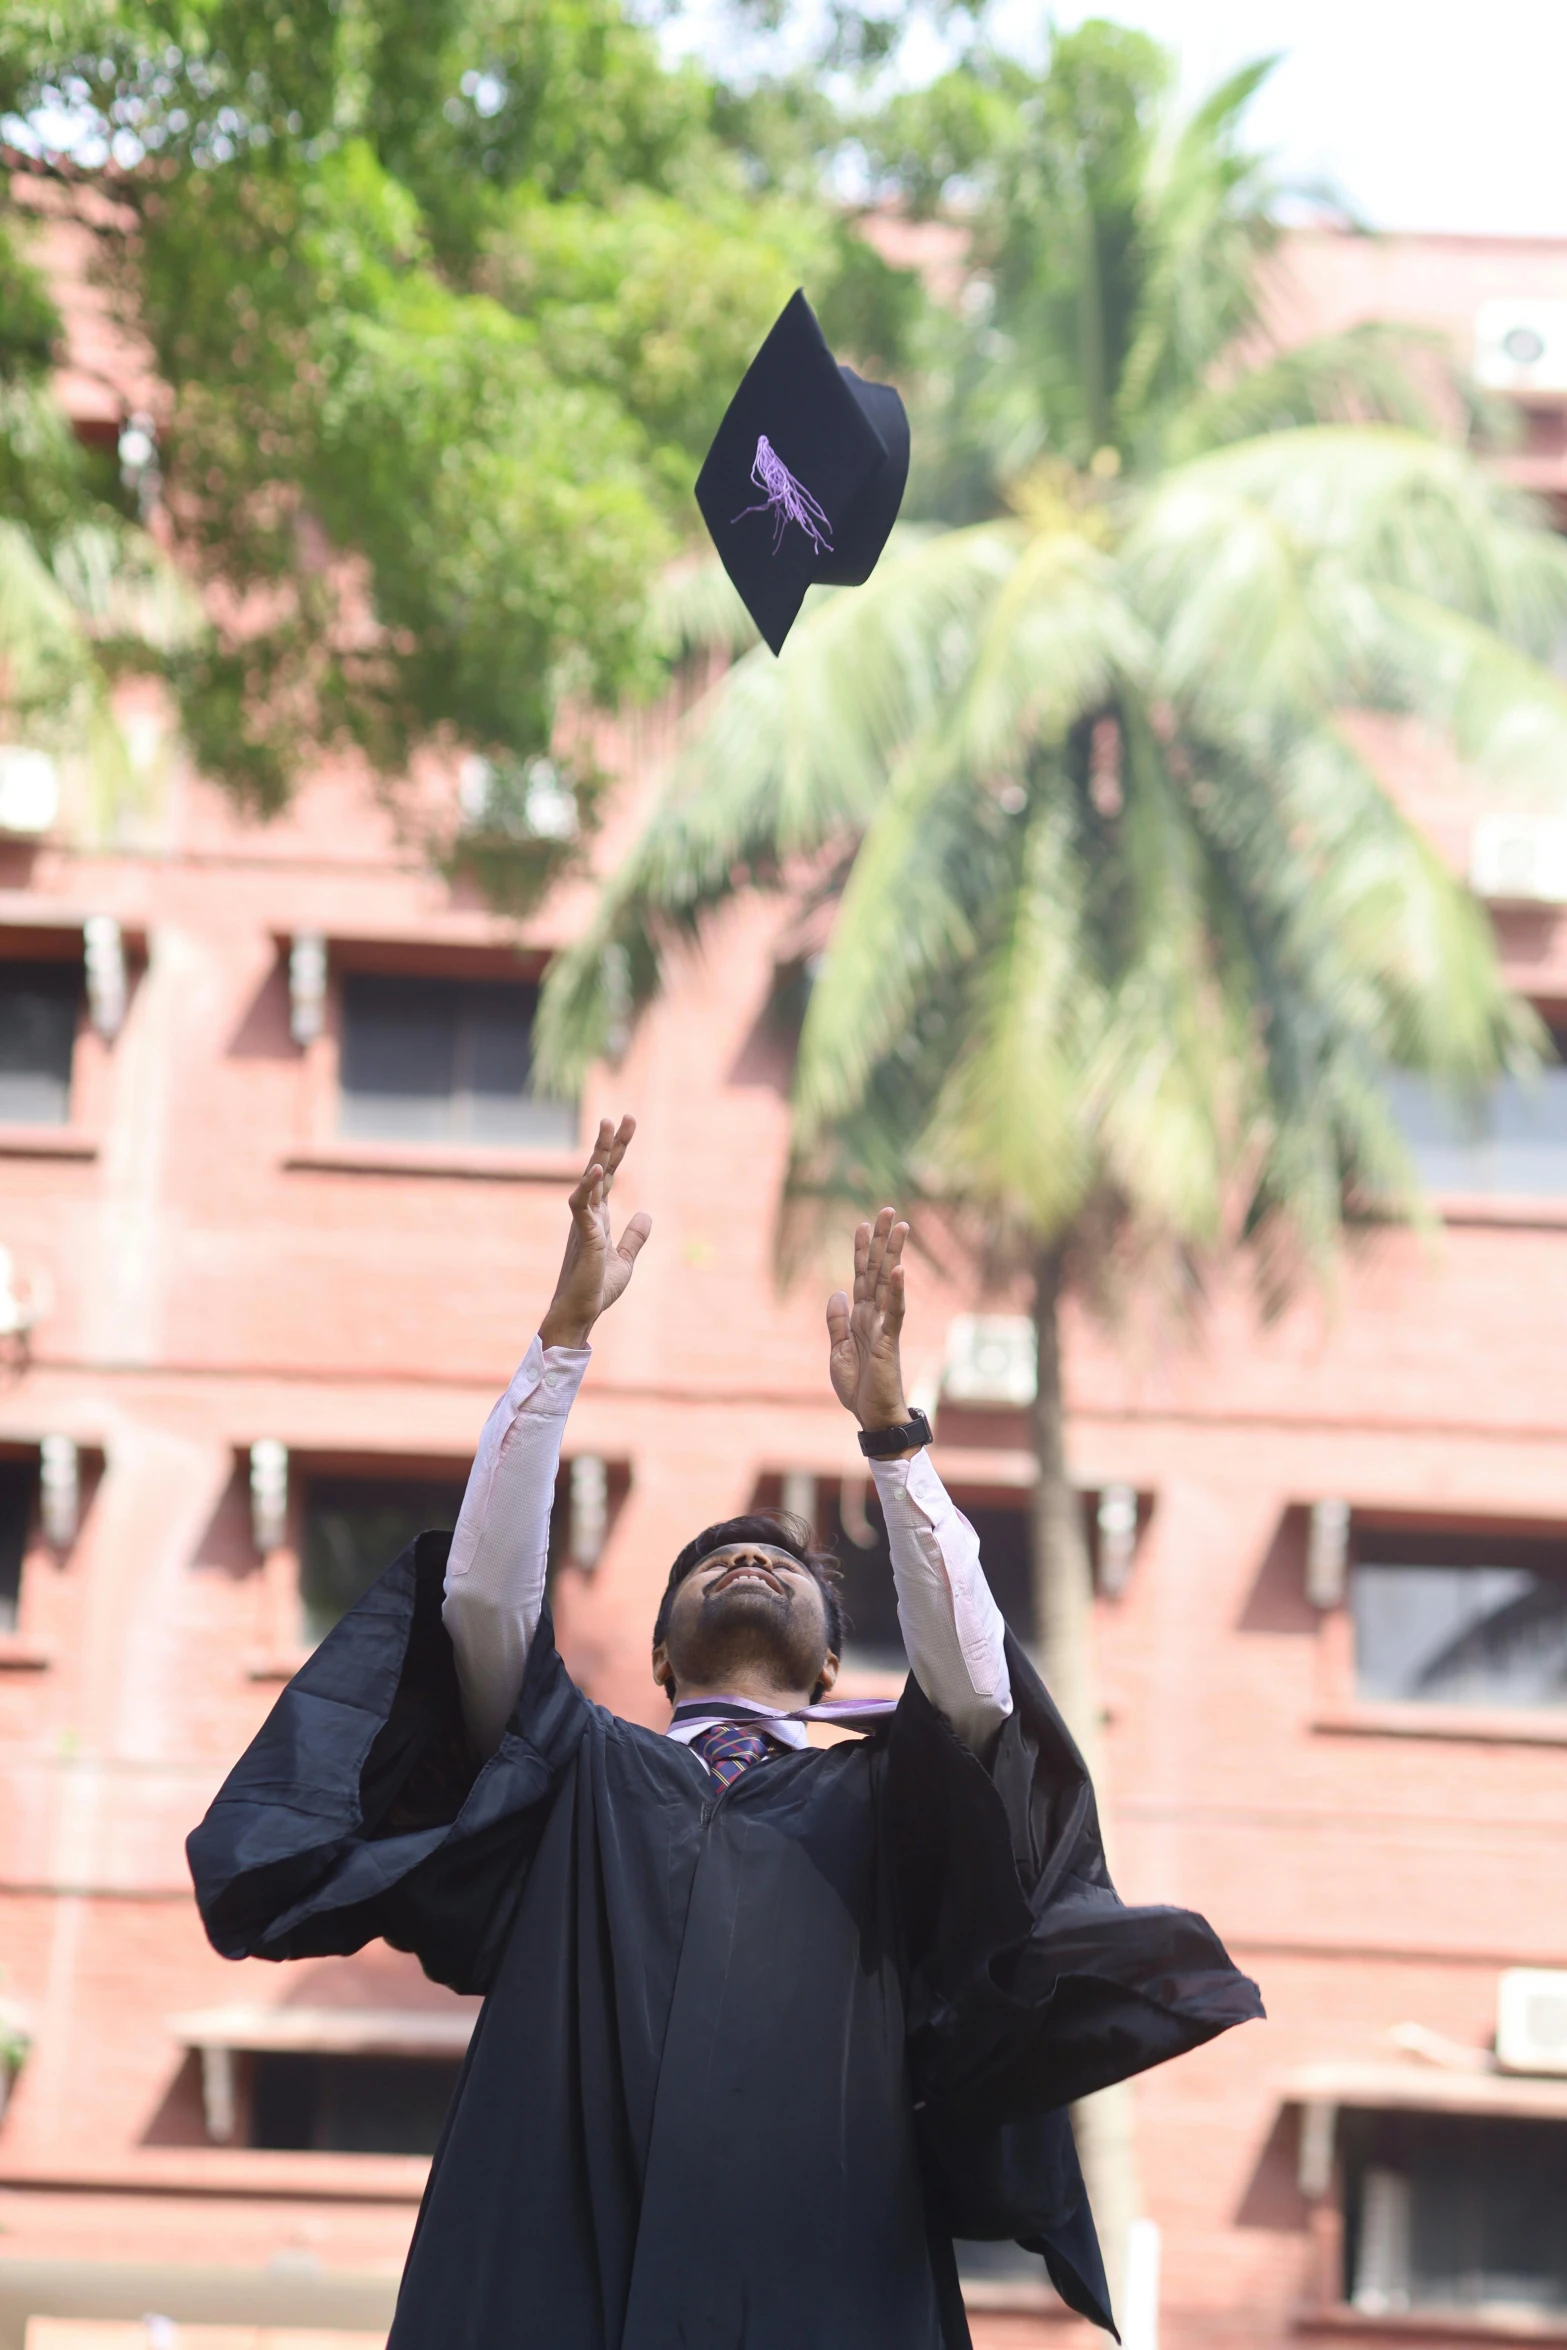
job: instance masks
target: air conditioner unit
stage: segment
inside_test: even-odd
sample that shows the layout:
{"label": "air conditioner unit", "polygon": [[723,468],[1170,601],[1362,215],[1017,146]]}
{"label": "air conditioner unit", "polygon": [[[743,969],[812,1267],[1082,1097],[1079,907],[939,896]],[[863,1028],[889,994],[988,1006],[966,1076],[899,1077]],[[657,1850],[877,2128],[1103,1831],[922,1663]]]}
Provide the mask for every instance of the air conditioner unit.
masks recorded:
{"label": "air conditioner unit", "polygon": [[1522,394],[1567,394],[1567,301],[1519,297],[1488,300],[1478,307],[1475,324],[1475,376],[1485,388]]}
{"label": "air conditioner unit", "polygon": [[1505,1970],[1499,1977],[1496,2040],[1498,2065],[1507,2072],[1567,2075],[1567,1971],[1518,1968]]}
{"label": "air conditioner unit", "polygon": [[34,836],[47,832],[58,814],[59,782],[55,760],[45,752],[25,745],[0,744],[0,833]]}
{"label": "air conditioner unit", "polygon": [[948,1329],[942,1391],[946,1399],[958,1404],[1026,1406],[1034,1400],[1037,1382],[1036,1340],[1033,1324],[1027,1316],[955,1315]]}
{"label": "air conditioner unit", "polygon": [[1469,878],[1471,887],[1481,899],[1492,902],[1567,903],[1567,819],[1497,814],[1479,818],[1472,835]]}

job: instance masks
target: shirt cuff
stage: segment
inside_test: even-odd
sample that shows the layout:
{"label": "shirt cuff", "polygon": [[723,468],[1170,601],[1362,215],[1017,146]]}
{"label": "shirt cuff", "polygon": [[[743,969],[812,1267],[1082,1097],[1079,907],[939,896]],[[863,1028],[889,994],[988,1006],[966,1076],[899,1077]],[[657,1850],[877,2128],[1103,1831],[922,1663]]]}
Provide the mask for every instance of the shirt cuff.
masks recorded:
{"label": "shirt cuff", "polygon": [[536,1334],[506,1391],[504,1402],[513,1416],[531,1401],[533,1416],[566,1417],[591,1360],[591,1348],[545,1347]]}
{"label": "shirt cuff", "polygon": [[931,1460],[928,1446],[904,1460],[869,1460],[869,1466],[884,1517],[890,1525],[896,1516],[899,1523],[911,1526],[921,1517],[933,1530],[953,1515],[955,1507]]}

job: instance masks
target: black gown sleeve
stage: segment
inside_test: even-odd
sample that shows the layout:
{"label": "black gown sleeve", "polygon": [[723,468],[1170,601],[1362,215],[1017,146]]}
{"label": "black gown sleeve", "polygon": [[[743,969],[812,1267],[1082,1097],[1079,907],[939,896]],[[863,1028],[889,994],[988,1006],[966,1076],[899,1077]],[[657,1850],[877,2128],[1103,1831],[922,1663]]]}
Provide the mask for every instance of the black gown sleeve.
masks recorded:
{"label": "black gown sleeve", "polygon": [[589,1710],[559,1661],[547,1607],[531,1648],[522,1692],[497,1752],[486,1761],[473,1750],[463,1723],[453,1653],[439,1613],[449,1535],[427,1532],[408,1547],[330,1633],[287,1687],[186,1844],[196,1897],[209,1938],[222,1956],[285,1959],[353,1951],[376,1936],[415,1953],[430,1976],[464,1993],[488,1989],[562,1773],[575,1756]]}
{"label": "black gown sleeve", "polygon": [[1082,1758],[1027,1657],[1009,1634],[1007,1653],[1014,1707],[987,1765],[966,1748],[910,1677],[887,1741],[886,1828],[908,1964],[908,2037],[928,2186],[943,2222],[957,2237],[1013,2238],[1042,2253],[1063,2299],[1108,2326],[1103,2272],[1065,2109],[1080,2098],[1195,2047],[1263,2010],[1256,1986],[1234,1967],[1218,1938],[1200,1915],[1173,1907],[1127,1907],[1117,1897],[1106,1866],[1092,1787]]}

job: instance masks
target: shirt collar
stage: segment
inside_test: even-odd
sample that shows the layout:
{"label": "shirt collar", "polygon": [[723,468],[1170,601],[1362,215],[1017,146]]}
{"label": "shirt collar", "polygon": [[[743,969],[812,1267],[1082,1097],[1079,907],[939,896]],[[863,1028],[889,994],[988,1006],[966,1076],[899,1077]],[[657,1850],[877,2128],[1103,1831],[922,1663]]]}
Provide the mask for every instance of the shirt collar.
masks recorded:
{"label": "shirt collar", "polygon": [[688,1745],[706,1729],[718,1722],[740,1717],[753,1718],[766,1726],[769,1736],[790,1747],[804,1749],[809,1743],[805,1724],[776,1709],[747,1700],[719,1695],[709,1700],[692,1700],[679,1707],[666,1732],[670,1738]]}

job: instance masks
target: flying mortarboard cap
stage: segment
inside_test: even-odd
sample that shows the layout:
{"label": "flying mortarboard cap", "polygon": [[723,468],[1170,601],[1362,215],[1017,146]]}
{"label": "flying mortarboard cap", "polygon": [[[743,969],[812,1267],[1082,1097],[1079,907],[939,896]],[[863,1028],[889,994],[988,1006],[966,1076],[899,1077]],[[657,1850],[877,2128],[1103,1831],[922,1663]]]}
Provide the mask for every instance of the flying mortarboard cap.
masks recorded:
{"label": "flying mortarboard cap", "polygon": [[696,482],[696,499],[727,572],[772,652],[779,653],[812,582],[859,586],[870,576],[897,516],[909,468],[909,428],[902,401],[893,388],[869,383],[834,361],[804,293],[797,290],[773,326],[731,402]]}

